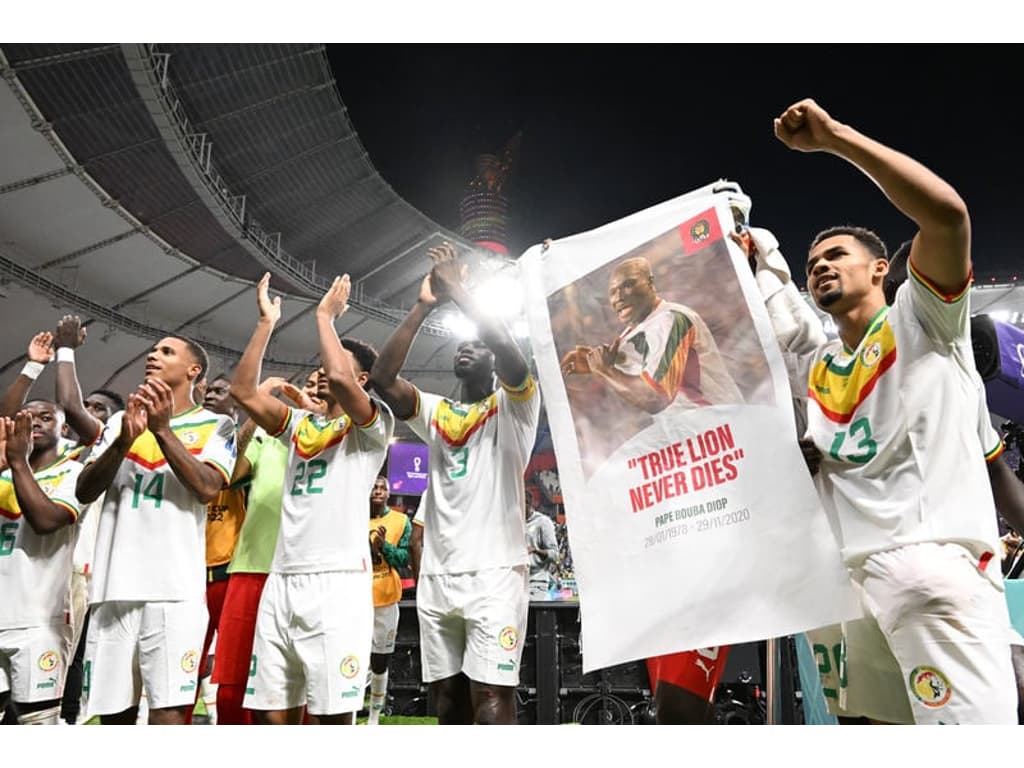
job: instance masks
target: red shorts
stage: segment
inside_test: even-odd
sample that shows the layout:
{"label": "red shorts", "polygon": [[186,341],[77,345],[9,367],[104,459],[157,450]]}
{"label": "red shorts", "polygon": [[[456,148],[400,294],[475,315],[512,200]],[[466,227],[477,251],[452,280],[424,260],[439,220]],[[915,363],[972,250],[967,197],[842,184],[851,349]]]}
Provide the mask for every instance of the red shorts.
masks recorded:
{"label": "red shorts", "polygon": [[245,685],[248,681],[258,608],[267,574],[251,573],[234,573],[229,576],[226,593],[218,627],[218,636],[212,682],[228,684]]}
{"label": "red shorts", "polygon": [[715,691],[721,680],[731,646],[716,646],[664,655],[647,659],[651,690],[656,693],[658,682],[665,682],[691,692],[709,702],[713,700]]}

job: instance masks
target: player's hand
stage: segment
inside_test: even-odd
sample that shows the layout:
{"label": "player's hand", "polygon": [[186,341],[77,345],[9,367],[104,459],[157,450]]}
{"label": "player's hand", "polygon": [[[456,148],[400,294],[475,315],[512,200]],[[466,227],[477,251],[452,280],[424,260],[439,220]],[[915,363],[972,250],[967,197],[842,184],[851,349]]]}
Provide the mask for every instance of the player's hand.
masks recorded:
{"label": "player's hand", "polygon": [[438,302],[437,298],[434,294],[431,285],[431,281],[430,274],[427,274],[422,281],[418,297],[418,302],[426,306],[431,307],[435,306]]}
{"label": "player's hand", "polygon": [[793,104],[774,120],[775,136],[789,148],[806,152],[829,150],[841,125],[813,100],[808,98]]}
{"label": "player's hand", "polygon": [[821,454],[811,439],[805,438],[801,438],[798,442],[804,459],[808,469],[812,477],[818,473],[821,461]]}
{"label": "player's hand", "polygon": [[563,376],[591,373],[588,356],[592,348],[579,345],[575,349],[568,352],[562,359],[560,365]]}
{"label": "player's hand", "polygon": [[329,317],[333,320],[343,315],[348,310],[348,300],[351,290],[351,281],[347,273],[340,277],[335,277],[332,284],[319,303],[317,312]]}
{"label": "player's hand", "polygon": [[281,314],[281,297],[277,296],[271,299],[269,291],[270,273],[266,272],[257,284],[257,300],[260,317],[260,320],[275,324],[280,320]]}
{"label": "player's hand", "polygon": [[298,408],[316,413],[326,413],[326,403],[320,399],[312,397],[295,385],[279,377],[270,377],[260,386],[261,390],[271,381],[274,385],[271,389],[265,390],[273,394],[280,394]]}
{"label": "player's hand", "polygon": [[33,445],[32,432],[32,414],[27,410],[21,410],[15,415],[14,419],[4,418],[5,446],[5,456],[8,466],[20,461],[27,461],[31,453]]}
{"label": "player's hand", "polygon": [[27,355],[29,361],[38,363],[47,364],[54,358],[54,351],[52,346],[53,338],[53,334],[48,331],[43,331],[33,336],[28,346]]}
{"label": "player's hand", "polygon": [[596,373],[601,374],[607,373],[613,368],[619,357],[619,351],[620,339],[617,338],[610,344],[601,345],[597,347],[591,348],[587,354],[587,362],[591,370]]}
{"label": "player's hand", "polygon": [[429,276],[431,290],[438,302],[449,300],[455,290],[462,286],[467,274],[468,267],[457,260],[456,250],[452,244],[445,242],[440,246],[429,249],[428,254],[435,264]]}
{"label": "player's hand", "polygon": [[134,442],[148,427],[148,415],[142,400],[136,393],[131,393],[128,398],[122,420],[120,433],[117,439],[127,451]]}
{"label": "player's hand", "polygon": [[79,316],[70,314],[62,317],[58,322],[54,336],[54,345],[56,348],[67,347],[74,349],[79,347],[85,342],[87,334],[87,329],[83,327]]}
{"label": "player's hand", "polygon": [[148,428],[156,435],[167,435],[170,431],[170,420],[174,410],[174,403],[173,392],[170,386],[158,378],[150,378],[138,388],[136,395],[140,400],[145,409]]}

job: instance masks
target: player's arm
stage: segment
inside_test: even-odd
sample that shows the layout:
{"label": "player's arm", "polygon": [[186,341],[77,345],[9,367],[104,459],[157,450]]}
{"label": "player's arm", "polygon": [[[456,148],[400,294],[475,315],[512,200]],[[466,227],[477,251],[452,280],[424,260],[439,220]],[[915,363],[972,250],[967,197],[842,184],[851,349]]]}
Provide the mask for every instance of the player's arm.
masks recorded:
{"label": "player's arm", "polygon": [[175,475],[190,492],[202,503],[210,503],[230,478],[229,472],[227,478],[212,466],[200,460],[187,449],[171,428],[170,421],[174,408],[173,392],[170,386],[161,380],[152,378],[139,387],[136,393],[146,410],[148,428],[155,438],[164,456]]}
{"label": "player's arm", "polygon": [[415,386],[398,375],[404,363],[418,331],[438,302],[431,289],[431,279],[429,275],[423,280],[417,301],[400,324],[384,344],[371,370],[369,380],[372,387],[389,407],[397,419],[407,420],[415,414],[417,406],[417,396]]}
{"label": "player's arm", "polygon": [[410,549],[413,525],[407,518],[405,524],[402,534],[397,544],[392,544],[385,540],[382,546],[382,554],[385,560],[394,568],[400,568],[409,564],[410,560]]}
{"label": "player's arm", "polygon": [[262,391],[259,385],[262,361],[274,328],[281,317],[280,296],[271,300],[269,294],[270,273],[265,273],[257,285],[257,299],[259,311],[259,319],[240,360],[231,383],[231,395],[257,425],[263,427],[269,434],[278,435],[289,414],[288,407],[268,392]]}
{"label": "player's arm", "polygon": [[125,409],[120,416],[120,427],[116,436],[110,432],[109,427],[117,424],[114,420],[119,418],[116,413],[111,419],[113,425],[109,423],[94,452],[96,458],[87,464],[78,477],[76,488],[76,497],[81,504],[88,504],[95,500],[110,487],[128,451],[133,443],[147,428],[147,418],[144,406],[136,394],[132,393],[128,398]]}
{"label": "player's arm", "polygon": [[54,336],[54,345],[57,350],[56,397],[58,404],[64,409],[67,423],[79,438],[81,445],[93,445],[99,439],[104,424],[87,411],[85,407],[79,382],[77,376],[74,350],[84,343],[87,333],[86,328],[82,327],[80,317],[73,315],[66,315],[58,322]]}
{"label": "player's arm", "polygon": [[28,361],[14,381],[10,384],[0,400],[0,416],[14,417],[24,403],[36,379],[46,365],[53,358],[52,343],[53,335],[49,332],[41,332],[34,335],[28,344],[27,355]]}
{"label": "player's arm", "polygon": [[953,187],[916,160],[881,143],[834,119],[810,98],[789,107],[775,122],[776,136],[791,148],[803,151],[825,151],[838,156],[851,163],[876,183],[894,206],[916,223],[919,229],[912,243],[910,261],[914,268],[942,293],[951,296],[961,293],[967,284],[970,274],[970,222],[967,206]]}
{"label": "player's arm", "polygon": [[410,543],[410,564],[413,575],[415,581],[419,581],[420,568],[423,548],[423,524],[413,521]]}
{"label": "player's arm", "polygon": [[32,415],[27,411],[20,411],[13,420],[7,417],[2,418],[5,435],[5,455],[10,468],[16,497],[25,519],[34,532],[40,535],[50,534],[69,524],[73,524],[77,518],[77,510],[55,503],[49,498],[36,481],[28,458],[32,449]]}
{"label": "player's arm", "polygon": [[352,364],[342,347],[333,322],[349,308],[347,302],[351,287],[349,276],[345,274],[341,277],[336,277],[322,299],[316,311],[316,315],[321,361],[328,379],[329,388],[340,406],[356,425],[366,425],[372,422],[376,410],[366,391],[358,381]]}
{"label": "player's arm", "polygon": [[527,380],[529,369],[525,357],[503,321],[482,308],[476,299],[466,288],[463,281],[465,270],[457,261],[455,248],[446,241],[442,246],[430,250],[430,254],[435,263],[431,275],[431,287],[437,297],[449,296],[476,327],[481,339],[494,354],[495,372],[502,383],[508,387],[521,387]]}
{"label": "player's arm", "polygon": [[[655,414],[665,409],[672,401],[672,395],[662,387],[643,376],[628,374],[614,366],[619,354],[620,339],[616,338],[612,343],[591,348],[587,355],[587,363],[592,374],[602,380],[609,389],[624,401],[650,414]],[[684,353],[683,366],[685,369],[685,357],[688,353],[688,348]]]}

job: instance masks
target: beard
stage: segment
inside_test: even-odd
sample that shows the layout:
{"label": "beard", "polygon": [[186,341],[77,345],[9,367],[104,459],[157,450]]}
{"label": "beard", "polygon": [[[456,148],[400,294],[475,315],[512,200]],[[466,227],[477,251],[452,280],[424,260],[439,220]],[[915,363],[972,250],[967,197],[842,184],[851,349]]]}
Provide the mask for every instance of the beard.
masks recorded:
{"label": "beard", "polygon": [[819,308],[824,309],[834,304],[841,299],[843,295],[842,290],[837,288],[828,292],[820,297],[817,302]]}

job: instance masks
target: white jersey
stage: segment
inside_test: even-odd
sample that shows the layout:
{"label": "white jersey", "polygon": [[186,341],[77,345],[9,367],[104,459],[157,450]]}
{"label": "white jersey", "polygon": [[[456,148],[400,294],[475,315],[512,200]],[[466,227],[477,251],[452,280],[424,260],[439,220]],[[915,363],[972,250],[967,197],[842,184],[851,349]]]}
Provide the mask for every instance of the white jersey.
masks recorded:
{"label": "white jersey", "polygon": [[394,429],[394,418],[389,407],[374,399],[375,413],[367,425],[357,425],[346,414],[333,419],[289,407],[285,421],[274,435],[289,447],[283,491],[280,528],[270,572],[291,574],[342,571],[367,571],[370,567],[370,554],[367,530],[368,501],[375,480],[384,462],[387,448]]}
{"label": "white jersey", "polygon": [[686,306],[659,299],[658,304],[646,318],[620,335],[619,351],[621,359],[615,366],[627,375],[640,376],[655,389],[674,400],[680,393],[686,401],[699,405],[742,403],[744,399],[724,364],[713,336],[698,313]]}
{"label": "white jersey", "polygon": [[899,289],[892,307],[883,307],[872,320],[856,350],[847,350],[840,340],[829,341],[814,353],[808,375],[808,433],[823,456],[816,482],[823,505],[840,527],[843,555],[849,564],[858,564],[871,553],[913,543],[953,541],[963,544],[976,556],[998,551],[996,515],[983,455],[994,446],[982,444],[979,438],[979,402],[969,330],[969,297],[967,288],[956,296],[942,296],[910,265],[910,277]]}
{"label": "white jersey", "polygon": [[65,456],[34,474],[36,481],[50,501],[67,510],[76,522],[47,535],[36,534],[23,516],[16,494],[10,468],[0,474],[0,584],[2,588],[0,599],[0,629],[27,628],[66,621],[66,613],[69,609],[72,554],[77,537],[80,506],[75,495],[75,485],[83,465]]}
{"label": "white jersey", "polygon": [[539,417],[540,397],[536,383],[531,376],[518,390],[503,386],[480,402],[466,404],[417,390],[417,411],[407,424],[429,447],[429,483],[417,521],[423,525],[425,535],[420,574],[429,575],[459,573],[527,564],[524,513],[524,474],[533,446]]}
{"label": "white jersey", "polygon": [[[148,429],[133,442],[106,493],[100,519],[94,555],[90,603],[110,601],[172,601],[205,599],[205,546],[206,506],[178,478],[164,456],[154,435]],[[169,420],[173,432],[195,458],[217,470],[226,484],[230,478],[235,460],[235,425],[231,418],[197,406]],[[94,461],[107,450],[120,434],[123,412],[118,412],[109,419],[102,435],[89,460]]]}

